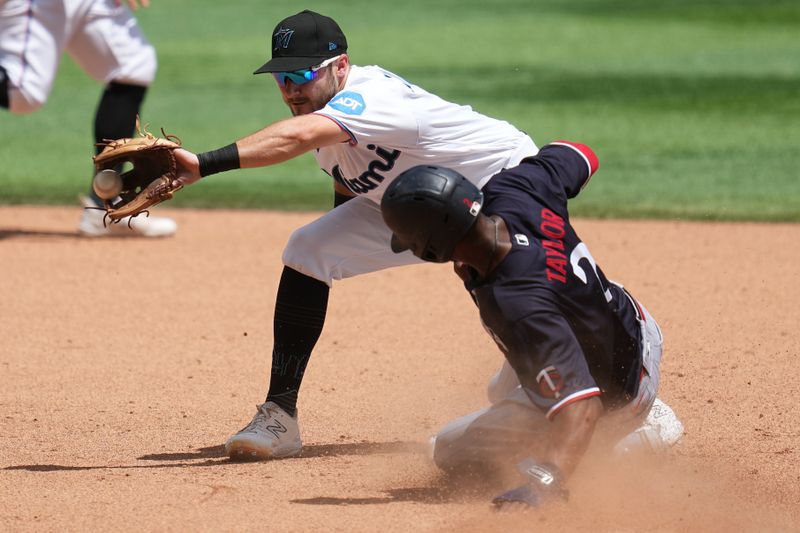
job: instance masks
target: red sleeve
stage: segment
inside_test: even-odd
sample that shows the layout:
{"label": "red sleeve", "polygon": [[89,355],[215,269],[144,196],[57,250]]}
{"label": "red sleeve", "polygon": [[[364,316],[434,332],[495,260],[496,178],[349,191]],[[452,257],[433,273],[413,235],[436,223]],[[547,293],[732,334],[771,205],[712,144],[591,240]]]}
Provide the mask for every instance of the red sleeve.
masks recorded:
{"label": "red sleeve", "polygon": [[586,145],[567,141],[559,140],[545,145],[540,151],[537,157],[547,163],[550,173],[562,186],[568,198],[573,198],[579,194],[599,167],[599,161],[593,150]]}
{"label": "red sleeve", "polygon": [[599,161],[597,156],[593,150],[589,146],[564,140],[551,142],[550,144],[566,146],[571,148],[578,152],[583,157],[587,164],[589,171],[589,178],[596,172],[599,167]]}

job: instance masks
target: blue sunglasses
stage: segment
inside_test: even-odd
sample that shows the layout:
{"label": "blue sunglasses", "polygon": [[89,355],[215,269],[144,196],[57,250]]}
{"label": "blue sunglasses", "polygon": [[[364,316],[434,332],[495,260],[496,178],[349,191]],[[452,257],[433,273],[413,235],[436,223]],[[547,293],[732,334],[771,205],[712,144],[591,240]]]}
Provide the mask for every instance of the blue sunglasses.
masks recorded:
{"label": "blue sunglasses", "polygon": [[338,55],[328,59],[318,65],[303,69],[292,71],[274,72],[273,76],[281,87],[285,87],[287,79],[296,85],[303,85],[317,78],[321,69],[331,64],[342,56]]}

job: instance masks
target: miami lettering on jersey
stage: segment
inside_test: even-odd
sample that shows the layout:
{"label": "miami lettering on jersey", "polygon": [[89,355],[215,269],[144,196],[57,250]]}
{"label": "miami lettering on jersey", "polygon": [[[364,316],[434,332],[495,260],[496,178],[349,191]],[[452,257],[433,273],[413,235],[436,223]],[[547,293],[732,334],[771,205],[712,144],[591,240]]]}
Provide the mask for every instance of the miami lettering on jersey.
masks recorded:
{"label": "miami lettering on jersey", "polygon": [[366,107],[363,97],[358,93],[350,91],[345,91],[335,96],[334,99],[327,104],[330,107],[344,113],[351,115],[360,115],[365,111]]}
{"label": "miami lettering on jersey", "polygon": [[385,177],[377,171],[389,171],[393,169],[397,160],[402,153],[399,149],[390,151],[370,143],[366,148],[373,151],[381,158],[373,160],[368,164],[368,170],[359,175],[357,178],[351,179],[346,178],[342,173],[339,165],[334,166],[332,170],[332,177],[339,183],[355,194],[364,194],[376,188],[384,181]]}

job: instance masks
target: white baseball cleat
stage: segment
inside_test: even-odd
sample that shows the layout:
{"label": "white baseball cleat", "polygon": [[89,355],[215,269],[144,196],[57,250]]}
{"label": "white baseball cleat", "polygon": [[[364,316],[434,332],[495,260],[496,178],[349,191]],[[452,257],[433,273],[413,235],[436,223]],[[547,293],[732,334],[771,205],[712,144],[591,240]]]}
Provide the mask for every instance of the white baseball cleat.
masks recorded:
{"label": "white baseball cleat", "polygon": [[257,406],[257,412],[250,423],[237,433],[229,438],[225,445],[226,452],[231,459],[268,459],[295,456],[301,451],[302,447],[298,422],[296,417],[292,417],[276,404],[270,401]]}
{"label": "white baseball cleat", "polygon": [[81,202],[84,208],[78,229],[80,234],[87,237],[122,236],[155,237],[165,237],[175,235],[178,226],[173,219],[165,217],[149,216],[143,214],[136,217],[128,217],[121,219],[119,223],[104,222],[105,211],[101,209],[96,209],[97,205],[88,197],[81,197]]}
{"label": "white baseball cleat", "polygon": [[614,447],[615,452],[622,455],[630,453],[643,452],[664,452],[677,443],[684,433],[684,426],[671,408],[657,397],[645,421],[641,426],[618,442]]}

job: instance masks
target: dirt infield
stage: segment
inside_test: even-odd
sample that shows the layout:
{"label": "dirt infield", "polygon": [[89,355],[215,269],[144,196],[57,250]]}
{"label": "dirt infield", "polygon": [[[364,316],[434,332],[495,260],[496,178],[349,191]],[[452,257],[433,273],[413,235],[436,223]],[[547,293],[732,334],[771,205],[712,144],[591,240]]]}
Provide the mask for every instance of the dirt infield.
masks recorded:
{"label": "dirt infield", "polygon": [[502,358],[480,326],[476,312],[457,280],[446,265],[423,265],[368,275],[334,285],[326,327],[307,371],[299,406],[305,448],[302,457],[263,463],[232,463],[225,458],[221,443],[248,421],[266,392],[271,346],[271,322],[281,251],[292,229],[312,219],[314,214],[160,209],[179,220],[178,237],[155,241],[128,239],[87,240],[76,236],[78,210],[70,208],[1,207],[0,220],[0,531],[118,530],[123,531],[529,531],[537,529],[611,531],[800,531],[800,416],[797,409],[800,305],[800,225],[719,224],[577,220],[574,224],[609,277],[623,282],[658,318],[666,335],[662,396],[686,423],[686,437],[668,457],[636,463],[587,458],[572,481],[570,503],[522,516],[497,516],[488,507],[493,487],[443,478],[426,460],[424,442],[441,424],[485,404],[485,384]]}

